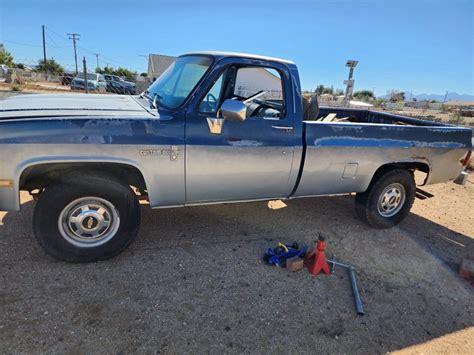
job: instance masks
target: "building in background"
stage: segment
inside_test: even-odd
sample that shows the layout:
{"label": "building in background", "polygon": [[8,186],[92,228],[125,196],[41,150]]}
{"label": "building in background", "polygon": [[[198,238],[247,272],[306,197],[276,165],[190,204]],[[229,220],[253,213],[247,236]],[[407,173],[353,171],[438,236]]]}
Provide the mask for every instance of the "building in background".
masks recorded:
{"label": "building in background", "polygon": [[248,68],[242,68],[238,70],[235,85],[235,93],[240,96],[245,97],[249,97],[262,90],[266,92],[262,97],[262,99],[271,100],[283,100],[282,83],[281,78],[277,71],[273,69],[254,67],[250,67]]}
{"label": "building in background", "polygon": [[163,73],[176,59],[176,57],[164,55],[154,54],[149,54],[147,78],[150,83],[154,81],[163,74]]}

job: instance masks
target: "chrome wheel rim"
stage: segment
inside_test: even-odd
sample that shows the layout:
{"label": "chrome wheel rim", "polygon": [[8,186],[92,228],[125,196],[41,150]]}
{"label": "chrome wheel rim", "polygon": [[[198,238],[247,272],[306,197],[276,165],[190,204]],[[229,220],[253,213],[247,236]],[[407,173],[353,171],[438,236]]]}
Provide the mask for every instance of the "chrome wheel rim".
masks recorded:
{"label": "chrome wheel rim", "polygon": [[68,242],[80,248],[101,246],[114,237],[120,225],[120,220],[118,212],[114,205],[108,201],[104,199],[96,197],[84,197],[75,200],[68,204],[61,212],[58,219],[58,225],[61,236]]}
{"label": "chrome wheel rim", "polygon": [[378,213],[384,217],[391,217],[397,214],[402,208],[405,202],[406,197],[406,193],[405,188],[402,184],[398,183],[394,183],[389,185],[384,189],[379,198],[378,203]]}

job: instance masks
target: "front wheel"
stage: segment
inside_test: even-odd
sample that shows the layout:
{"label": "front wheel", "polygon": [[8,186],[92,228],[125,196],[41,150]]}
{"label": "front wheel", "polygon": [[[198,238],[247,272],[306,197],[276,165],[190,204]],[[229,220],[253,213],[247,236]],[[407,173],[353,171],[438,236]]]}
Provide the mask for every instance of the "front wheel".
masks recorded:
{"label": "front wheel", "polygon": [[394,169],[376,177],[365,192],[356,194],[355,205],[357,216],[374,228],[383,229],[390,228],[400,223],[409,213],[414,201],[416,192],[416,187],[413,175],[410,171],[399,169]]}
{"label": "front wheel", "polygon": [[98,261],[108,259],[120,253],[134,240],[137,234],[140,221],[140,210],[137,197],[129,187],[108,178],[99,176],[76,176],[74,180],[70,179],[47,186],[45,190],[40,196],[34,212],[33,223],[35,237],[44,250],[49,254],[64,261],[77,263]]}

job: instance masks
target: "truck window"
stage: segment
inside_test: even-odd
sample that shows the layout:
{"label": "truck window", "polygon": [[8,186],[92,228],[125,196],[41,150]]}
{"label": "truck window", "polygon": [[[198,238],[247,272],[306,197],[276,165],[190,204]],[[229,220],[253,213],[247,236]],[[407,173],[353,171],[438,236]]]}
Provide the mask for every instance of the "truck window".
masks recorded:
{"label": "truck window", "polygon": [[282,118],[284,115],[284,97],[282,81],[280,73],[276,69],[265,67],[244,67],[238,69],[235,82],[234,91],[234,96],[240,98],[247,98],[258,93],[263,91],[263,94],[247,104],[247,117],[259,117]]}
{"label": "truck window", "polygon": [[220,76],[202,100],[199,106],[199,111],[205,113],[215,113],[221,100],[222,90],[224,79],[225,72],[220,75]]}
{"label": "truck window", "polygon": [[179,57],[146,91],[149,96],[158,98],[158,103],[164,107],[170,109],[174,109],[180,106],[186,99],[194,88],[206,73],[212,63],[212,58],[198,55],[187,56]]}

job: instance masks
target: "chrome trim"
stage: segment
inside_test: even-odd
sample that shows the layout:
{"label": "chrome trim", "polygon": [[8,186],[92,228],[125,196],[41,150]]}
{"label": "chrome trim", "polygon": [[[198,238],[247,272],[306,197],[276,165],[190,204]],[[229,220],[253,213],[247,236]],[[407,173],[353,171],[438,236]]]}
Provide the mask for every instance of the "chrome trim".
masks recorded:
{"label": "chrome trim", "polygon": [[180,152],[178,146],[176,146],[172,145],[170,151],[170,160],[172,161],[176,161],[178,159],[179,153]]}
{"label": "chrome trim", "polygon": [[208,116],[207,121],[209,128],[209,130],[211,134],[221,134],[224,122],[224,119],[220,118],[213,118],[209,117]]}
{"label": "chrome trim", "polygon": [[294,128],[292,127],[284,126],[280,126],[272,125],[272,127],[273,129],[282,130],[289,133],[290,132],[292,132]]}
{"label": "chrome trim", "polygon": [[117,210],[113,204],[106,200],[98,197],[83,197],[73,201],[66,206],[61,212],[58,219],[58,228],[61,235],[67,242],[77,247],[82,248],[96,247],[105,244],[115,236],[120,226],[120,218]]}
{"label": "chrome trim", "polygon": [[[230,99],[224,101],[219,110],[224,118],[227,120],[239,121],[243,121],[246,119],[247,107],[244,102],[239,101]],[[219,116],[219,114],[216,115]]]}
{"label": "chrome trim", "polygon": [[249,98],[243,101],[241,101],[245,104],[249,103],[258,98],[268,93],[268,91],[260,91],[262,92],[253,95]]}
{"label": "chrome trim", "polygon": [[382,216],[387,218],[391,217],[395,215],[403,208],[406,198],[406,192],[405,188],[402,184],[398,183],[394,183],[387,186],[380,195],[378,200],[377,209],[378,213]]}

